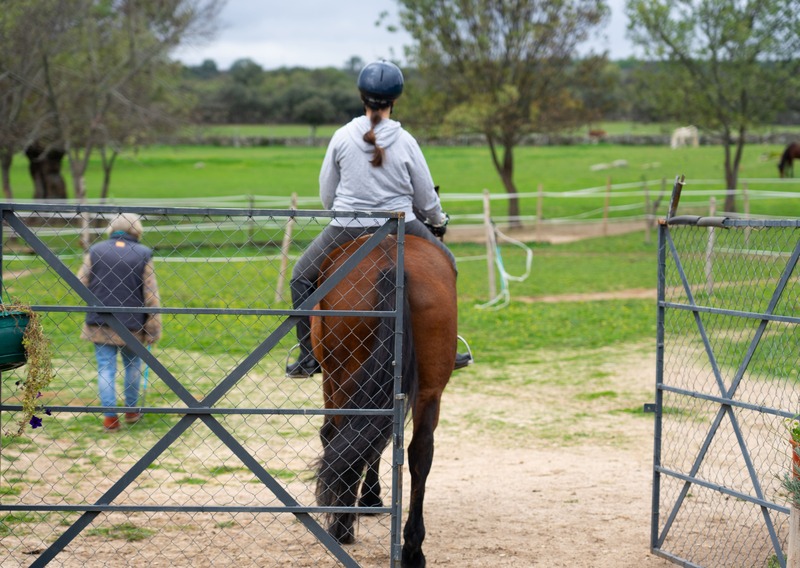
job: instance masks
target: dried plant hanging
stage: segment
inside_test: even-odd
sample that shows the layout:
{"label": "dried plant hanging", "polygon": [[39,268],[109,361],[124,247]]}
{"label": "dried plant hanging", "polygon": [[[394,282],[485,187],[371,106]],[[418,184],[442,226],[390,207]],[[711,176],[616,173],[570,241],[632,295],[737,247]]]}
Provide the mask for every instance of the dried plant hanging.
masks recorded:
{"label": "dried plant hanging", "polygon": [[16,383],[21,389],[22,414],[16,431],[6,431],[7,436],[21,436],[29,424],[34,429],[42,426],[42,418],[35,413],[51,414],[39,405],[38,400],[53,378],[51,343],[45,335],[39,315],[27,305],[16,303],[2,303],[0,314],[0,322],[5,322],[5,326],[0,326],[0,370],[9,370],[26,364],[27,378]]}

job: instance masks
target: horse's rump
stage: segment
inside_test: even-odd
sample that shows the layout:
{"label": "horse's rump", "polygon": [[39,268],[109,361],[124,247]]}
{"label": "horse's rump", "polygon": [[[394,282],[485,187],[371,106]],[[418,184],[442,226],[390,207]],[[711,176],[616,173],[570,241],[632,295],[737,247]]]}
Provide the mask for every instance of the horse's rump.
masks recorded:
{"label": "horse's rump", "polygon": [[[433,244],[419,237],[407,235],[404,251],[406,291],[410,309],[406,314],[406,321],[410,318],[414,340],[413,344],[423,377],[423,385],[428,382],[424,376],[449,377],[455,360],[457,337],[457,314],[456,275],[447,257]],[[340,383],[325,390],[326,404],[336,408],[342,406],[341,394],[350,395],[353,391],[349,382],[370,354],[370,344],[359,341],[340,342],[339,338],[369,337],[374,334],[378,323],[377,318],[346,316],[313,316],[312,321],[312,342],[315,354],[326,375],[340,375]],[[387,279],[389,271],[395,268],[397,242],[395,236],[389,236],[367,255],[317,306],[320,310],[346,310],[373,311],[384,299],[378,297],[378,278]],[[323,265],[320,283],[327,278],[369,238],[364,236],[332,251]]]}

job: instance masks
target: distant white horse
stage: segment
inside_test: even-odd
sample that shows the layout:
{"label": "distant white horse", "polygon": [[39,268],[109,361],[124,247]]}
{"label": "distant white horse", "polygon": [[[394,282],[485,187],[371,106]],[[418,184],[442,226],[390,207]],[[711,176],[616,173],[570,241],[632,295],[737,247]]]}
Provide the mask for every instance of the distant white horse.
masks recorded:
{"label": "distant white horse", "polygon": [[692,147],[699,147],[699,139],[697,127],[690,125],[691,126],[680,127],[675,129],[671,137],[671,148],[674,149],[691,144]]}

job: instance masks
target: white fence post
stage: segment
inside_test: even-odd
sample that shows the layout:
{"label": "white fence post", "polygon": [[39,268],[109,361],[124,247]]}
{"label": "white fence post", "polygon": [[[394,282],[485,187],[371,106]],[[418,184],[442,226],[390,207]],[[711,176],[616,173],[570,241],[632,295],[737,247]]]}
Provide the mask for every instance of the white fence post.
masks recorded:
{"label": "white fence post", "polygon": [[611,183],[611,177],[608,175],[607,180],[605,198],[604,206],[603,211],[603,235],[606,236],[608,235],[608,218],[610,201]]}
{"label": "white fence post", "polygon": [[[284,299],[283,290],[285,282],[288,265],[289,247],[291,246],[293,226],[295,222],[293,215],[287,221],[284,235],[281,247],[281,264],[276,288],[275,301],[279,302]],[[297,210],[297,195],[294,191],[291,196],[291,210]]]}
{"label": "white fence post", "polygon": [[[709,297],[712,296],[714,280],[713,277],[713,253],[715,234],[714,227],[709,227],[708,232],[708,241],[706,250],[705,265],[705,270],[707,293]],[[716,215],[716,200],[714,196],[710,197],[709,210],[710,217]]]}
{"label": "white fence post", "polygon": [[654,216],[651,212],[651,202],[648,185],[643,175],[642,177],[643,190],[645,201],[644,205],[645,217],[645,244],[651,244],[651,232]]}
{"label": "white fence post", "polygon": [[536,239],[537,241],[541,240],[542,231],[543,213],[543,185],[540,183],[537,190],[536,229]]}

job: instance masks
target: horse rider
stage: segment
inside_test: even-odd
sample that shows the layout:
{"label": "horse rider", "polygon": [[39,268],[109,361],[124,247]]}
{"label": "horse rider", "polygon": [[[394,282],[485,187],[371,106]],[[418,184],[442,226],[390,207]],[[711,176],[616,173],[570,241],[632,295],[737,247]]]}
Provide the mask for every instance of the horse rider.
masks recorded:
{"label": "horse rider", "polygon": [[[325,209],[337,211],[371,210],[400,211],[405,213],[405,233],[426,239],[440,248],[456,269],[455,258],[442,241],[437,239],[425,223],[442,234],[450,217],[443,211],[428,165],[416,140],[396,121],[390,118],[394,103],[403,91],[404,79],[401,70],[391,62],[381,60],[369,64],[361,70],[357,83],[366,112],[335,132],[329,144],[319,175],[321,201]],[[295,310],[315,290],[321,267],[329,252],[367,232],[375,232],[381,223],[380,219],[338,218],[333,219],[313,241],[294,267],[290,284],[293,304]],[[307,378],[321,370],[312,352],[310,338],[310,322],[308,317],[301,317],[296,327],[300,350],[299,359],[286,367],[287,377]],[[454,369],[460,369],[472,363],[471,355],[457,353]]]}

